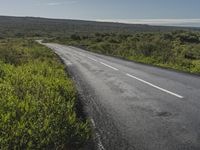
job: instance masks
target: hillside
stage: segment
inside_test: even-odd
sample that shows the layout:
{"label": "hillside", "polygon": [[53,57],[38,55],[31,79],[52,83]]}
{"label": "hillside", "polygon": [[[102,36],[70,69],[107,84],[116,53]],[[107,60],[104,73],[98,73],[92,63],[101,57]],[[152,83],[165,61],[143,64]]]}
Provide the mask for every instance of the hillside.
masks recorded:
{"label": "hillside", "polygon": [[137,32],[143,32],[164,31],[169,31],[174,30],[181,29],[200,30],[200,29],[196,28],[187,28],[175,27],[153,26],[148,25],[132,24],[112,23],[104,22],[86,21],[78,20],[56,19],[39,18],[31,17],[16,17],[0,16],[0,38],[6,37],[10,37],[39,36],[52,36],[66,36],[66,35],[74,33],[85,34],[96,32],[118,32],[129,33],[129,34]]}

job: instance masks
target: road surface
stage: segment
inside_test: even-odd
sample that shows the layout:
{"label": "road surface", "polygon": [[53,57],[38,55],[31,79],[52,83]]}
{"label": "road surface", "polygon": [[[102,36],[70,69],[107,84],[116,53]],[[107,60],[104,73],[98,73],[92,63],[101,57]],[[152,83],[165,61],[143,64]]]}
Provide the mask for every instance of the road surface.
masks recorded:
{"label": "road surface", "polygon": [[96,131],[96,139],[98,143],[98,148],[104,150],[189,150],[200,150],[200,77],[159,68],[132,62],[97,54],[82,50],[78,48],[63,45],[46,43],[44,44],[53,50],[63,59],[77,84],[78,90],[83,100],[85,112],[87,112]]}

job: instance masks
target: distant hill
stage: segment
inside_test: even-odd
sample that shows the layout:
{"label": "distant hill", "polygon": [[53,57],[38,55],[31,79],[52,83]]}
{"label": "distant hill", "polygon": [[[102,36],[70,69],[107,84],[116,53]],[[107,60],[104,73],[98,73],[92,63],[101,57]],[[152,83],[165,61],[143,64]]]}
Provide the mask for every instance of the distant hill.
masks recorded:
{"label": "distant hill", "polygon": [[200,30],[199,28],[192,28],[174,27],[158,26],[154,26],[138,24],[132,24],[114,23],[104,22],[86,21],[80,20],[58,19],[49,19],[45,18],[29,17],[16,17],[4,16],[0,16],[0,38],[5,36],[12,37],[37,36],[61,36],[68,35],[73,33],[77,33],[81,34],[97,32],[120,32],[127,33],[131,34],[137,32],[146,32],[163,31],[180,30],[184,29],[195,30]]}

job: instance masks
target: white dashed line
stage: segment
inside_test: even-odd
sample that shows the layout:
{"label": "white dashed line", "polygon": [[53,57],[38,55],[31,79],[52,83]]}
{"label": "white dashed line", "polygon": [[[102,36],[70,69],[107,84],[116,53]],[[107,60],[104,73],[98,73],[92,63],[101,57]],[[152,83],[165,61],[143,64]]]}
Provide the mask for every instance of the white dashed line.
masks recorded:
{"label": "white dashed line", "polygon": [[86,57],[89,58],[91,60],[96,61],[94,62],[99,62],[95,59],[90,57]]}
{"label": "white dashed line", "polygon": [[110,68],[117,71],[120,70],[116,68],[102,62],[100,62],[101,64]]}
{"label": "white dashed line", "polygon": [[183,99],[184,97],[180,95],[167,90],[153,84],[144,80],[137,77],[129,74],[127,73],[126,75],[137,80],[146,84],[160,90],[167,93],[177,97]]}
{"label": "white dashed line", "polygon": [[[181,99],[185,98],[184,97],[180,95],[165,89],[151,83],[142,79],[132,75],[128,73],[126,73],[127,76],[137,80],[146,84],[159,90],[165,92]],[[98,62],[103,65],[112,69],[116,71],[120,70],[116,68],[105,63],[101,61],[101,58],[99,62],[98,60],[91,57],[86,56],[85,54],[80,54],[80,53],[78,54],[84,57],[88,57],[87,58],[96,62]],[[68,61],[66,61],[64,62],[68,65],[72,65],[72,63]],[[94,121],[92,119],[92,123],[95,127]],[[59,54],[58,52],[57,54]]]}
{"label": "white dashed line", "polygon": [[83,57],[87,57],[83,54],[77,53],[77,55],[79,55]]}

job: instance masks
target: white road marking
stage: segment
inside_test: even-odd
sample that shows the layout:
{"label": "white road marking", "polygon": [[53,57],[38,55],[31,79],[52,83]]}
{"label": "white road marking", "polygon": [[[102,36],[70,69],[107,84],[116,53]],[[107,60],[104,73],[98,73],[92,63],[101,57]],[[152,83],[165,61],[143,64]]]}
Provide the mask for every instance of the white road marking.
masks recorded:
{"label": "white road marking", "polygon": [[101,141],[100,136],[97,132],[96,134],[98,142],[98,149],[101,150],[105,150],[105,149]]}
{"label": "white road marking", "polygon": [[65,61],[65,64],[68,66],[72,65],[72,63],[68,61]]}
{"label": "white road marking", "polygon": [[[98,150],[105,150],[105,149],[101,141],[101,138],[99,132],[98,134],[96,130],[96,136],[98,144]],[[96,128],[96,126],[94,121],[91,117],[91,122],[94,128],[95,130]]]}
{"label": "white road marking", "polygon": [[[137,80],[146,84],[162,91],[177,97],[181,99],[185,98],[184,97],[180,95],[165,89],[153,84],[149,82],[139,78],[128,73],[126,73],[126,75]],[[87,55],[81,54],[80,53],[78,54],[84,57],[86,57],[96,62],[98,62],[105,66],[106,66],[114,70],[118,71],[120,69],[118,69],[107,64],[106,63],[100,62],[97,60],[91,57],[85,56]],[[73,63],[69,62],[66,64],[70,65]],[[101,61],[101,59],[99,60]],[[92,123],[94,123],[93,121]]]}
{"label": "white road marking", "polygon": [[92,126],[93,125],[96,129],[96,127],[95,123],[93,119],[91,119]]}
{"label": "white road marking", "polygon": [[116,68],[102,62],[100,62],[101,64],[106,66],[114,70],[118,71],[119,69]]}
{"label": "white road marking", "polygon": [[94,62],[99,62],[95,59],[90,57],[86,57],[89,58],[91,60],[96,61]]}
{"label": "white road marking", "polygon": [[86,55],[78,53],[77,54],[83,57],[86,57]]}
{"label": "white road marking", "polygon": [[73,64],[63,56],[61,55],[63,54],[60,54],[60,57],[64,62],[67,66],[69,66]]}
{"label": "white road marking", "polygon": [[155,88],[167,93],[177,97],[183,99],[184,97],[180,95],[167,90],[153,84],[144,80],[137,77],[129,74],[127,73],[126,75],[137,80],[142,82]]}

